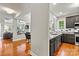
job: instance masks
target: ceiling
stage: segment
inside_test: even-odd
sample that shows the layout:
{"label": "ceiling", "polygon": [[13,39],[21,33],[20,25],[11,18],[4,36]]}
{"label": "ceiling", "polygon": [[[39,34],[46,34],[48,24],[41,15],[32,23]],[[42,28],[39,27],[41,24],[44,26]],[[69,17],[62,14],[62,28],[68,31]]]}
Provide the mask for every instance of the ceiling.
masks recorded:
{"label": "ceiling", "polygon": [[[9,17],[10,18],[11,16],[14,17],[15,16],[15,17],[18,17],[19,16],[19,17],[22,17],[30,12],[30,4],[27,3],[0,3],[0,16],[3,16],[4,17],[5,16],[5,17]],[[10,16],[10,17],[9,17]]]}
{"label": "ceiling", "polygon": [[12,9],[17,12],[24,12],[24,11],[28,12],[30,9],[30,5],[27,3],[0,3],[0,6],[6,7]]}
{"label": "ceiling", "polygon": [[77,3],[78,4],[70,3],[51,3],[50,6],[50,11],[54,16],[58,17],[70,14],[70,13],[79,12],[79,4]]}
{"label": "ceiling", "polygon": [[[29,13],[31,11],[30,8],[30,4],[28,3],[0,3],[0,16],[5,15],[8,15],[10,11],[7,11],[1,8],[4,7],[10,9],[16,12],[14,13],[10,13],[10,15],[15,16],[15,14],[18,19],[18,17],[21,18],[25,15]],[[55,16],[58,17],[70,14],[70,13],[79,12],[79,4],[69,3],[53,3],[49,4],[51,6],[49,8],[51,13]],[[6,17],[7,17],[8,16],[6,16]]]}

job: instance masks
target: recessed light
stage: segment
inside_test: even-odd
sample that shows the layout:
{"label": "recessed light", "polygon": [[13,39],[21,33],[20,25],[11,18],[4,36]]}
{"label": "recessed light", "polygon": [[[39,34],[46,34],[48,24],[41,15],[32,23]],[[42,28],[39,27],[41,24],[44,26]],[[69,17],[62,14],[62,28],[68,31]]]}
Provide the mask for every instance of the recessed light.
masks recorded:
{"label": "recessed light", "polygon": [[60,15],[64,14],[62,13],[64,12],[59,12]]}
{"label": "recessed light", "polygon": [[53,3],[53,5],[56,5],[56,3]]}

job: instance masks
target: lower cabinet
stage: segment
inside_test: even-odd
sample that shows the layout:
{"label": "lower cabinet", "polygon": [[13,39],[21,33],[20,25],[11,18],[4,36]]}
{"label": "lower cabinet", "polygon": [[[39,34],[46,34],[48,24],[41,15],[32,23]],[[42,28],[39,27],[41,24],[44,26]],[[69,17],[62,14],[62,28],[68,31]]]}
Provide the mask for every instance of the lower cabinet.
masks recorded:
{"label": "lower cabinet", "polygon": [[50,40],[50,56],[54,56],[54,52],[58,49],[61,43],[61,35],[58,36]]}
{"label": "lower cabinet", "polygon": [[75,44],[75,35],[73,34],[63,34],[62,38],[63,36],[62,41],[63,42],[68,43]]}
{"label": "lower cabinet", "polygon": [[50,44],[50,56],[53,56],[55,51],[55,43],[54,42]]}
{"label": "lower cabinet", "polygon": [[75,44],[75,35],[73,34],[64,34],[60,35],[56,37],[51,39],[49,43],[50,43],[50,54],[49,52],[50,56],[54,56],[54,52],[58,49],[62,41],[63,42],[68,43]]}
{"label": "lower cabinet", "polygon": [[61,35],[60,35],[56,37],[55,44],[55,51],[58,49],[61,43]]}

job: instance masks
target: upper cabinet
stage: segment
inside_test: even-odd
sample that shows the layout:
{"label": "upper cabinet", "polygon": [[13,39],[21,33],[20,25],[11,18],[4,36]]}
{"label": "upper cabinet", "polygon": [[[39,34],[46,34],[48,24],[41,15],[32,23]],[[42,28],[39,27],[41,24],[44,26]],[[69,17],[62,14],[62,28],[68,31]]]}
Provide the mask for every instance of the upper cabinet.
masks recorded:
{"label": "upper cabinet", "polygon": [[75,26],[74,27],[75,23],[75,22],[79,22],[79,16],[78,15],[74,16],[66,17],[66,28],[74,28]]}
{"label": "upper cabinet", "polygon": [[77,16],[76,17],[76,22],[79,22],[79,15]]}
{"label": "upper cabinet", "polygon": [[76,19],[77,18],[73,16],[71,17],[66,17],[66,28],[74,28],[74,24]]}

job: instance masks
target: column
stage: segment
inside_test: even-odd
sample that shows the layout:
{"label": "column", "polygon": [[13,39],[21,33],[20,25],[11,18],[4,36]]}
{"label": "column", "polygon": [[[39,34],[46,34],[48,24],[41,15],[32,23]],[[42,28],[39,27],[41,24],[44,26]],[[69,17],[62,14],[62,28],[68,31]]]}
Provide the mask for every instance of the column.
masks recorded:
{"label": "column", "polygon": [[13,40],[16,40],[17,38],[17,19],[13,18],[13,31],[12,29],[13,35]]}
{"label": "column", "polygon": [[32,27],[31,31],[32,29],[31,34],[31,38],[32,50],[31,48],[32,52],[34,52],[36,55],[41,56],[48,56],[49,52],[48,54],[48,48],[49,50],[48,45],[48,41],[49,43],[48,36],[48,25],[49,21],[48,23],[49,19],[49,4],[47,3],[38,3],[36,4],[31,4],[31,24],[32,22],[31,27]]}
{"label": "column", "polygon": [[4,27],[4,20],[5,20],[2,16],[1,19],[1,36],[3,39]]}

